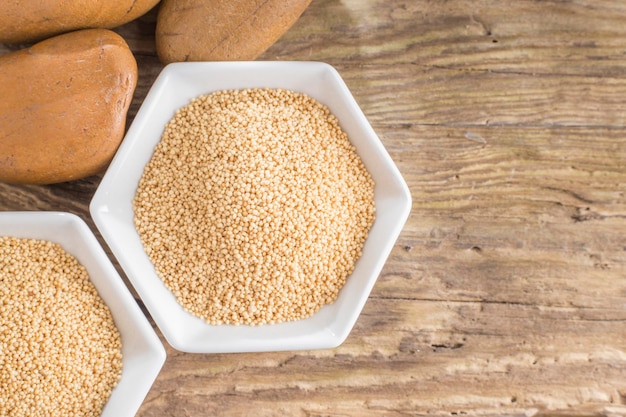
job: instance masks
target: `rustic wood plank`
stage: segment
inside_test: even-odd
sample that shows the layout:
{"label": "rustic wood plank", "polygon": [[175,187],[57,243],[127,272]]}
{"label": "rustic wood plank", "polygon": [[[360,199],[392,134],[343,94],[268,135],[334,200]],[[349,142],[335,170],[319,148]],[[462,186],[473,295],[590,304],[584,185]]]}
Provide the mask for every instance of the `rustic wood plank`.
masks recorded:
{"label": "rustic wood plank", "polygon": [[344,64],[348,62],[393,64],[410,63],[426,66],[453,68],[467,70],[485,70],[520,73],[579,74],[604,76],[608,73],[623,74],[622,60],[626,41],[622,21],[626,8],[623,3],[615,1],[547,1],[525,0],[514,2],[502,2],[490,0],[468,1],[432,1],[390,2],[381,0],[347,1],[322,0],[314,3],[291,30],[266,53],[266,57],[276,59],[320,59]]}
{"label": "rustic wood plank", "polygon": [[[623,126],[626,120],[623,109],[626,104],[622,91],[626,88],[624,77],[605,77],[544,74],[516,74],[495,72],[486,70],[467,72],[444,68],[423,68],[412,64],[384,65],[367,64],[356,67],[343,65],[337,66],[365,113],[373,122],[384,120],[398,124],[451,125],[461,126],[472,125],[582,126],[597,126],[612,127]],[[388,114],[394,114],[390,120]]]}
{"label": "rustic wood plank", "polygon": [[[269,354],[209,355],[190,363],[184,354],[171,358],[158,384],[164,384],[144,403],[145,416],[157,415],[164,404],[182,404],[189,416],[204,412],[243,416],[251,409],[263,415],[368,415],[446,415],[468,409],[475,415],[489,414],[498,409],[514,415],[533,414],[537,404],[555,408],[565,408],[593,402],[603,403],[620,402],[620,394],[614,387],[622,382],[623,372],[619,367],[626,359],[623,351],[613,347],[613,335],[624,323],[612,322],[598,326],[570,316],[569,311],[539,311],[533,306],[463,302],[421,302],[375,299],[369,301],[356,329],[344,345],[334,351],[290,352]],[[578,337],[571,338],[573,330],[579,330]],[[589,345],[590,336],[596,341]]]}

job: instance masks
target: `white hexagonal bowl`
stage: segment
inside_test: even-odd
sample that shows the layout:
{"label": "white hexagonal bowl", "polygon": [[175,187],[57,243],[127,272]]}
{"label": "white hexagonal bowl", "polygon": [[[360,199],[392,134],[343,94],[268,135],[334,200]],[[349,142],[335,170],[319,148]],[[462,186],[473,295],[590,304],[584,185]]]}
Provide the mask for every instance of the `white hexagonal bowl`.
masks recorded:
{"label": "white hexagonal bowl", "polygon": [[166,355],[163,345],[110,260],[85,222],[76,215],[62,212],[1,212],[0,217],[0,236],[46,240],[58,243],[87,269],[91,281],[111,312],[122,339],[122,376],[103,410],[102,417],[134,416],[140,407],[165,362]]}
{"label": "white hexagonal bowl", "polygon": [[[97,226],[166,339],[175,349],[186,352],[209,353],[243,352],[332,348],[341,344],[351,331],[410,212],[411,198],[406,183],[337,71],[328,64],[317,62],[210,62],[176,63],[166,66],[157,78],[132,123],[123,142],[102,180],[90,205],[91,214]],[[134,225],[132,201],[145,166],[150,159],[166,124],[178,109],[188,104],[193,97],[219,90],[242,88],[283,88],[307,94],[326,105],[337,118],[375,181],[376,218],[363,249],[363,253],[335,302],[324,307],[311,317],[299,321],[257,326],[235,325],[213,326],[185,311],[160,279],[146,254]]]}

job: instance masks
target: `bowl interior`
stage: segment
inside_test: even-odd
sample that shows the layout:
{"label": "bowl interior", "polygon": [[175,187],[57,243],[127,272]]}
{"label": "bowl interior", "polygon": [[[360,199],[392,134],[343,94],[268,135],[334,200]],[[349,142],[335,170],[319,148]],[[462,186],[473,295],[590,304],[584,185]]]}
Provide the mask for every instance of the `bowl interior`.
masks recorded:
{"label": "bowl interior", "polygon": [[92,282],[111,311],[122,338],[123,369],[121,378],[114,390],[102,413],[102,417],[125,416],[134,416],[158,374],[165,360],[165,350],[154,331],[88,226],[78,217],[69,213],[51,212],[0,212],[0,236],[8,236],[46,240],[58,243],[78,260],[88,271]]}
{"label": "bowl interior", "polygon": [[[168,342],[176,349],[189,352],[238,352],[330,348],[341,344],[352,328],[410,211],[411,199],[405,182],[338,73],[328,64],[310,62],[221,62],[217,63],[180,63],[168,65],[158,77],[129,129],[125,138],[91,202],[90,210],[96,224]],[[360,259],[335,303],[324,307],[312,317],[295,322],[256,326],[212,326],[184,311],[156,274],[134,227],[132,201],[145,165],[149,160],[167,122],[173,117],[175,110],[189,103],[192,98],[218,90],[261,87],[289,89],[307,94],[328,106],[337,117],[375,181],[376,218]]]}

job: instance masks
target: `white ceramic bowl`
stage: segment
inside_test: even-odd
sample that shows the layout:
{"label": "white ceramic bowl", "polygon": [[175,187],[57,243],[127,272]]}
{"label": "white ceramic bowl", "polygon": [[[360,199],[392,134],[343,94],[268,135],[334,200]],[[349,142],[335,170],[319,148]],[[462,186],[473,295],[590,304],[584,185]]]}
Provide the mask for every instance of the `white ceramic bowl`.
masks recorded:
{"label": "white ceramic bowl", "polygon": [[155,332],[97,240],[85,222],[77,216],[69,213],[55,212],[1,212],[0,217],[0,236],[9,236],[45,240],[56,242],[77,259],[87,270],[94,285],[111,312],[122,339],[122,376],[103,410],[102,417],[134,416],[141,405],[163,365],[166,357],[164,348]]}
{"label": "white ceramic bowl", "polygon": [[[316,62],[221,62],[177,63],[166,66],[153,85],[130,127],[125,138],[93,198],[90,208],[94,221],[166,339],[176,349],[188,352],[241,352],[330,348],[341,344],[349,334],[410,212],[411,198],[405,182],[337,71],[327,64]],[[159,141],[166,123],[173,117],[175,110],[188,104],[193,97],[219,90],[262,87],[288,89],[307,94],[329,107],[345,130],[375,182],[376,218],[364,247],[362,256],[334,304],[325,306],[310,318],[299,321],[260,326],[231,325],[213,326],[183,310],[172,294],[158,277],[144,250],[134,225],[132,201],[145,166],[152,156],[153,149]]]}

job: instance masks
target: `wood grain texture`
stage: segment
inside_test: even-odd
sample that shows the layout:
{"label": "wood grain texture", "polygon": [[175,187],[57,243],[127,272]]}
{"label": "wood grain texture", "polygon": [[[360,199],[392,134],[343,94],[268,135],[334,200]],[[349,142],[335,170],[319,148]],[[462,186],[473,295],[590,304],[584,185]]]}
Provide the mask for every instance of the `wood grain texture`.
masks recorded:
{"label": "wood grain texture", "polygon": [[[140,410],[138,416],[460,416],[626,416],[626,24],[626,4],[618,1],[356,0],[314,0],[296,24],[259,59],[270,60],[322,60],[337,67],[410,186],[414,209],[351,335],[341,347],[327,350],[252,354],[194,355],[168,350],[168,361]],[[53,186],[0,186],[0,210],[63,210],[77,213],[89,222],[88,203],[101,177]],[[117,29],[135,52],[139,67],[139,85],[129,113],[131,120],[161,67],[155,55],[152,14]]]}

